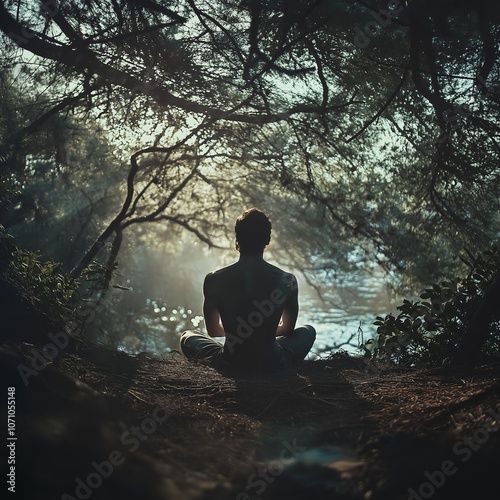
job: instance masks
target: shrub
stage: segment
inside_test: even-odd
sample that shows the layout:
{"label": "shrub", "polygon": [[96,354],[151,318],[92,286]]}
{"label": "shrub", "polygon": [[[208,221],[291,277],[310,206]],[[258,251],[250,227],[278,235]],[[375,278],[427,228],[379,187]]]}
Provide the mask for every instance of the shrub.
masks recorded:
{"label": "shrub", "polygon": [[[421,300],[413,301],[405,299],[396,309],[401,312],[395,316],[391,314],[376,317],[377,337],[369,340],[360,347],[367,357],[389,361],[399,364],[422,365],[437,365],[449,362],[454,354],[478,304],[500,271],[500,253],[498,247],[493,248],[474,256],[466,249],[467,257],[459,257],[470,270],[464,278],[455,278],[430,286],[420,296]],[[500,353],[500,323],[496,317],[490,324],[490,335],[482,350],[490,353]]]}

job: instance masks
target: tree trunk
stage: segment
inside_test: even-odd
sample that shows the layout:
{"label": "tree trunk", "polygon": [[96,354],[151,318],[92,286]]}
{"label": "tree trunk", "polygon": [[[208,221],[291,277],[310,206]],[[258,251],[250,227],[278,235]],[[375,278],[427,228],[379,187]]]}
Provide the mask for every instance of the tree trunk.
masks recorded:
{"label": "tree trunk", "polygon": [[478,358],[482,348],[490,333],[490,324],[496,316],[499,316],[500,290],[500,272],[497,272],[488,288],[467,323],[466,330],[461,340],[458,348],[453,358],[453,364],[460,364]]}

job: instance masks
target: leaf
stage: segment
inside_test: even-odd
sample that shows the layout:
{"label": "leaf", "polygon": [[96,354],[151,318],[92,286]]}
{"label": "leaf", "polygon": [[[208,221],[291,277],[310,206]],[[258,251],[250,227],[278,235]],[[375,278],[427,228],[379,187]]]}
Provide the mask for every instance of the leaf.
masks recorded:
{"label": "leaf", "polygon": [[469,267],[472,269],[473,268],[474,268],[473,264],[472,264],[464,258],[460,256],[459,259],[463,262]]}
{"label": "leaf", "polygon": [[470,258],[474,264],[477,264],[477,258],[473,255],[471,251],[470,251],[465,247],[464,246],[464,250]]}
{"label": "leaf", "polygon": [[112,288],[114,288],[122,290],[129,290],[132,288],[128,287],[127,287],[119,285],[112,285]]}

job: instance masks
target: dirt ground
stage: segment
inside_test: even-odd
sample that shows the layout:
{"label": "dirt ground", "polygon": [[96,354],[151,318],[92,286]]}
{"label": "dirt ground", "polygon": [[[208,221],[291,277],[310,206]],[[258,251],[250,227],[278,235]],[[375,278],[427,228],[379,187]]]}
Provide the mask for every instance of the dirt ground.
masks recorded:
{"label": "dirt ground", "polygon": [[159,359],[144,354],[133,356],[99,347],[81,346],[59,354],[46,367],[39,359],[40,349],[30,345],[10,342],[0,348],[2,378],[7,386],[16,388],[16,498],[39,499],[217,499],[412,499],[499,498],[496,472],[500,454],[500,359],[486,359],[460,368],[410,369],[379,366],[341,352],[320,360],[305,362],[297,370],[259,378],[235,378],[204,365],[188,362],[178,355]]}

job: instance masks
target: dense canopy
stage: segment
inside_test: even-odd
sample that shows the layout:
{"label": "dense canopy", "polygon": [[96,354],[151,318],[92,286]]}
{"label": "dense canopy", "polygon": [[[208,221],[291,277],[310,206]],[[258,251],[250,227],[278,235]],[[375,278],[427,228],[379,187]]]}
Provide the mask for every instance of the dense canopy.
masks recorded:
{"label": "dense canopy", "polygon": [[273,221],[273,255],[302,270],[309,281],[326,287],[348,271],[376,265],[396,274],[398,283],[416,286],[444,276],[457,269],[457,253],[465,246],[474,251],[485,247],[498,236],[499,127],[500,83],[498,58],[500,6],[487,0],[340,1],[215,0],[3,1],[0,5],[1,54],[1,222],[27,247],[36,247],[78,277],[93,262],[99,262],[108,270],[101,285],[108,287],[118,255],[139,244],[157,245],[159,237],[173,256],[183,245],[185,230],[210,247],[231,247],[234,216],[253,204],[267,209]]}

